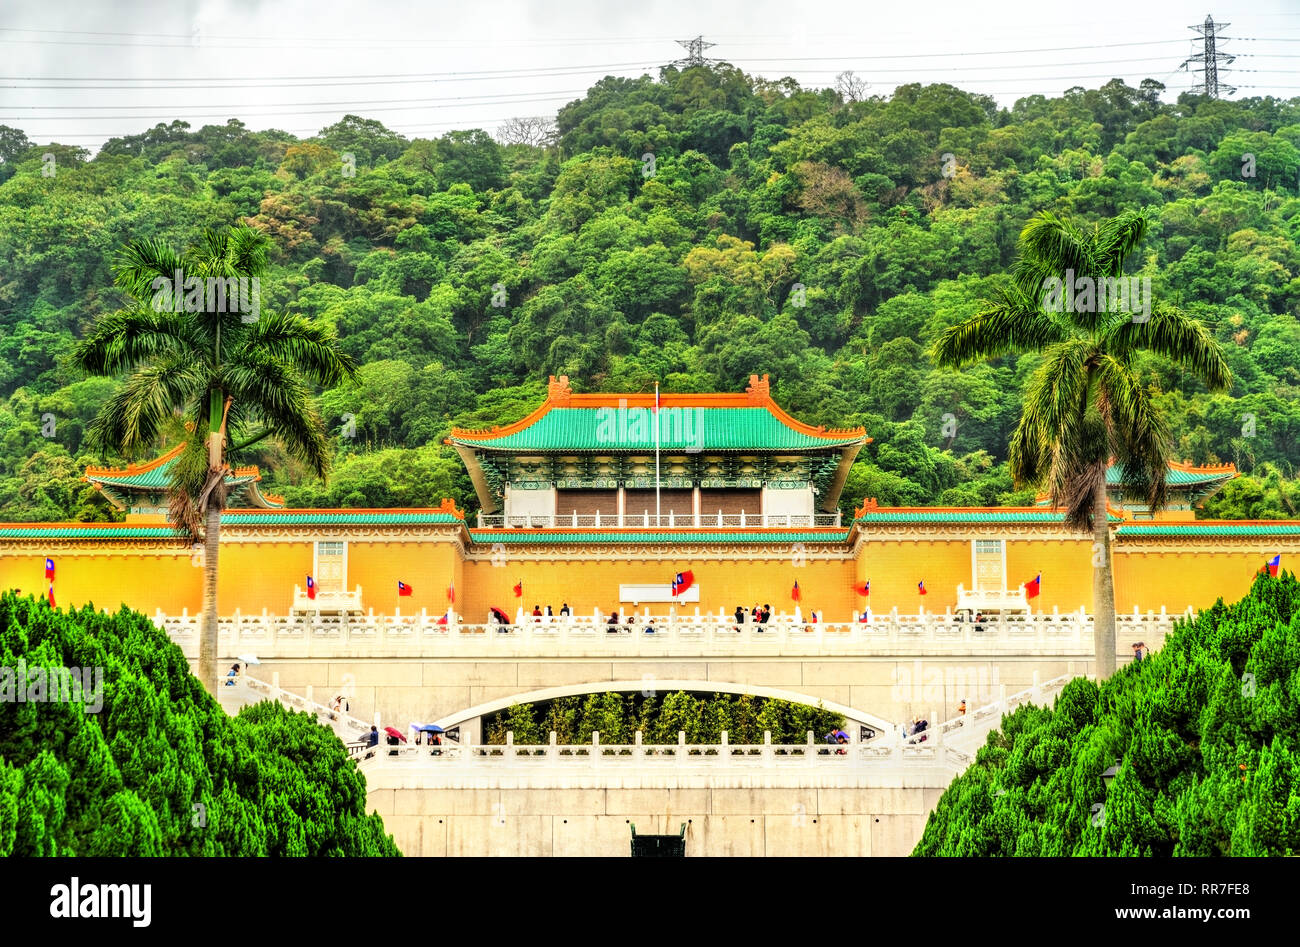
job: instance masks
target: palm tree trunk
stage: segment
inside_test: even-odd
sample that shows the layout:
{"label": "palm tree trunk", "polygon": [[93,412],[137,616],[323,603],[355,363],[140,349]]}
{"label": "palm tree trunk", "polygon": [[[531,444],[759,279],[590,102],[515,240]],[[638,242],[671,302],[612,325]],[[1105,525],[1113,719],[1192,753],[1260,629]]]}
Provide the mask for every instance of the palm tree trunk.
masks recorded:
{"label": "palm tree trunk", "polygon": [[1094,630],[1094,666],[1098,684],[1116,671],[1116,636],[1114,582],[1111,551],[1111,538],[1107,512],[1107,491],[1103,477],[1094,489],[1093,506],[1094,551],[1093,564]]}
{"label": "palm tree trunk", "polygon": [[218,619],[217,586],[220,510],[217,504],[210,503],[205,515],[203,590],[203,606],[199,648],[199,661],[198,674],[205,687],[215,696],[218,682],[217,656],[218,638]]}
{"label": "palm tree trunk", "polygon": [[[205,512],[204,544],[203,607],[199,647],[199,676],[205,688],[216,697],[218,684],[217,653],[219,639],[217,589],[221,502],[219,489],[209,495]],[[221,469],[221,435],[218,431],[209,434],[209,454],[210,468]]]}

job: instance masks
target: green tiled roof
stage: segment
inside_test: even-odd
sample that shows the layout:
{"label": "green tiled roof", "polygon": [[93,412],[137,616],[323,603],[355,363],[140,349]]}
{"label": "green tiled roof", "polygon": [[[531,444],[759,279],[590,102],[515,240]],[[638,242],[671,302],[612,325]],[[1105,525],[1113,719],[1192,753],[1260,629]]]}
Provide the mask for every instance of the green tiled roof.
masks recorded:
{"label": "green tiled roof", "polygon": [[444,525],[461,525],[463,520],[449,513],[434,511],[337,511],[261,511],[242,513],[227,513],[222,516],[222,525]]}
{"label": "green tiled roof", "polygon": [[[463,525],[463,520],[448,513],[433,511],[315,511],[295,512],[259,511],[244,513],[224,513],[221,518],[222,526],[401,525]],[[8,524],[0,526],[0,539],[154,539],[179,538],[179,534],[168,524],[119,524],[108,526],[73,524]]]}
{"label": "green tiled roof", "polygon": [[100,528],[76,525],[64,526],[60,525],[34,524],[30,526],[17,525],[0,526],[0,539],[121,539],[180,538],[170,526],[152,525],[119,525]]}
{"label": "green tiled roof", "polygon": [[469,535],[478,544],[573,543],[595,542],[604,543],[673,543],[696,542],[731,543],[844,543],[848,540],[849,531],[819,532],[798,531],[780,532],[731,531],[699,531],[577,532],[551,532],[471,530]]}
{"label": "green tiled roof", "polygon": [[[1188,486],[1213,483],[1233,478],[1233,473],[1229,471],[1209,472],[1180,470],[1172,467],[1167,469],[1166,482],[1168,486]],[[1120,486],[1123,468],[1119,465],[1112,465],[1106,469],[1106,482],[1108,486]]]}
{"label": "green tiled roof", "polygon": [[[865,435],[815,436],[790,428],[764,407],[728,408],[723,407],[664,408],[660,420],[660,450],[796,450],[839,447],[864,442]],[[467,438],[453,436],[447,440],[472,448],[519,451],[598,451],[653,450],[655,444],[652,412],[646,408],[553,408],[523,429],[501,437]]]}
{"label": "green tiled roof", "polygon": [[[870,524],[941,523],[1062,523],[1063,513],[1056,511],[1018,510],[992,510],[981,508],[972,508],[967,510],[937,509],[932,511],[920,509],[892,511],[887,508],[864,513],[856,522]],[[1112,522],[1121,522],[1121,517],[1111,514],[1108,519]]]}
{"label": "green tiled roof", "polygon": [[1300,522],[1249,523],[1245,522],[1239,524],[1221,523],[1200,523],[1194,522],[1171,523],[1126,524],[1117,531],[1118,535],[1125,537],[1192,536],[1300,536]]}

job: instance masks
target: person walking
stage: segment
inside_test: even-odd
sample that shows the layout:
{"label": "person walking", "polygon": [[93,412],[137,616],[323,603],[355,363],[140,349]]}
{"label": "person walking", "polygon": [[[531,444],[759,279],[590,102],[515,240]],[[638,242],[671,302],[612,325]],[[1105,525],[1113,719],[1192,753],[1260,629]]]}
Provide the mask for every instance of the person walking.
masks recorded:
{"label": "person walking", "polygon": [[559,613],[561,617],[569,617],[571,613],[567,602],[563,603]]}

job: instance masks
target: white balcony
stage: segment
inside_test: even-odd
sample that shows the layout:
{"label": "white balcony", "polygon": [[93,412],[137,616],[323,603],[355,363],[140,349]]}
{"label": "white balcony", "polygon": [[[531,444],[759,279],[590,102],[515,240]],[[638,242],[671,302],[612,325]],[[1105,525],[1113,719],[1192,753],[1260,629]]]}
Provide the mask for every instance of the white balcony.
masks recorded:
{"label": "white balcony", "polygon": [[1005,590],[965,590],[960,583],[957,587],[957,602],[956,607],[957,611],[968,610],[976,612],[1027,612],[1029,607],[1024,588]]}
{"label": "white balcony", "polygon": [[358,584],[353,591],[343,590],[323,590],[318,588],[314,599],[310,598],[305,590],[295,584],[291,613],[337,614],[360,613],[364,611],[362,604],[362,589]]}
{"label": "white balcony", "polygon": [[661,513],[656,514],[646,511],[641,513],[611,514],[477,514],[477,528],[640,529],[709,529],[842,527],[841,512],[805,514],[772,514],[748,512],[730,513],[717,512],[694,514]]}

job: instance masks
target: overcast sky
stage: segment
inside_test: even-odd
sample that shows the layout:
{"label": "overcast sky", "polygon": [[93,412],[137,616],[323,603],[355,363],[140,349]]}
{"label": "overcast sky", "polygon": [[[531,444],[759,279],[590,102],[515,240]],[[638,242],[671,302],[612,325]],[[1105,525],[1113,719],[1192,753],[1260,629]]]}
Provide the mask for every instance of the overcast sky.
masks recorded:
{"label": "overcast sky", "polygon": [[1236,96],[1300,97],[1300,0],[1234,0],[1207,8],[1207,0],[1091,0],[1085,9],[1048,0],[917,0],[912,3],[670,0],[547,2],[388,0],[0,0],[0,123],[21,128],[37,143],[60,142],[97,150],[104,140],[179,119],[199,126],[238,117],[254,129],[280,128],[304,137],[350,113],[377,119],[408,137],[435,137],[453,128],[495,128],[510,115],[551,115],[604,75],[639,76],[686,54],[675,41],[701,35],[716,45],[704,54],[772,79],[790,75],[806,86],[832,86],[837,73],[848,68],[871,83],[870,94],[887,94],[902,82],[946,82],[994,97],[1005,106],[1028,94],[1057,95],[1070,86],[1096,87],[1116,76],[1134,86],[1148,76],[1166,84],[1168,101],[1201,78],[1178,67],[1201,46],[1189,25],[1202,23],[1208,13],[1228,24],[1221,49],[1239,57],[1221,70],[1220,81],[1237,86]]}

